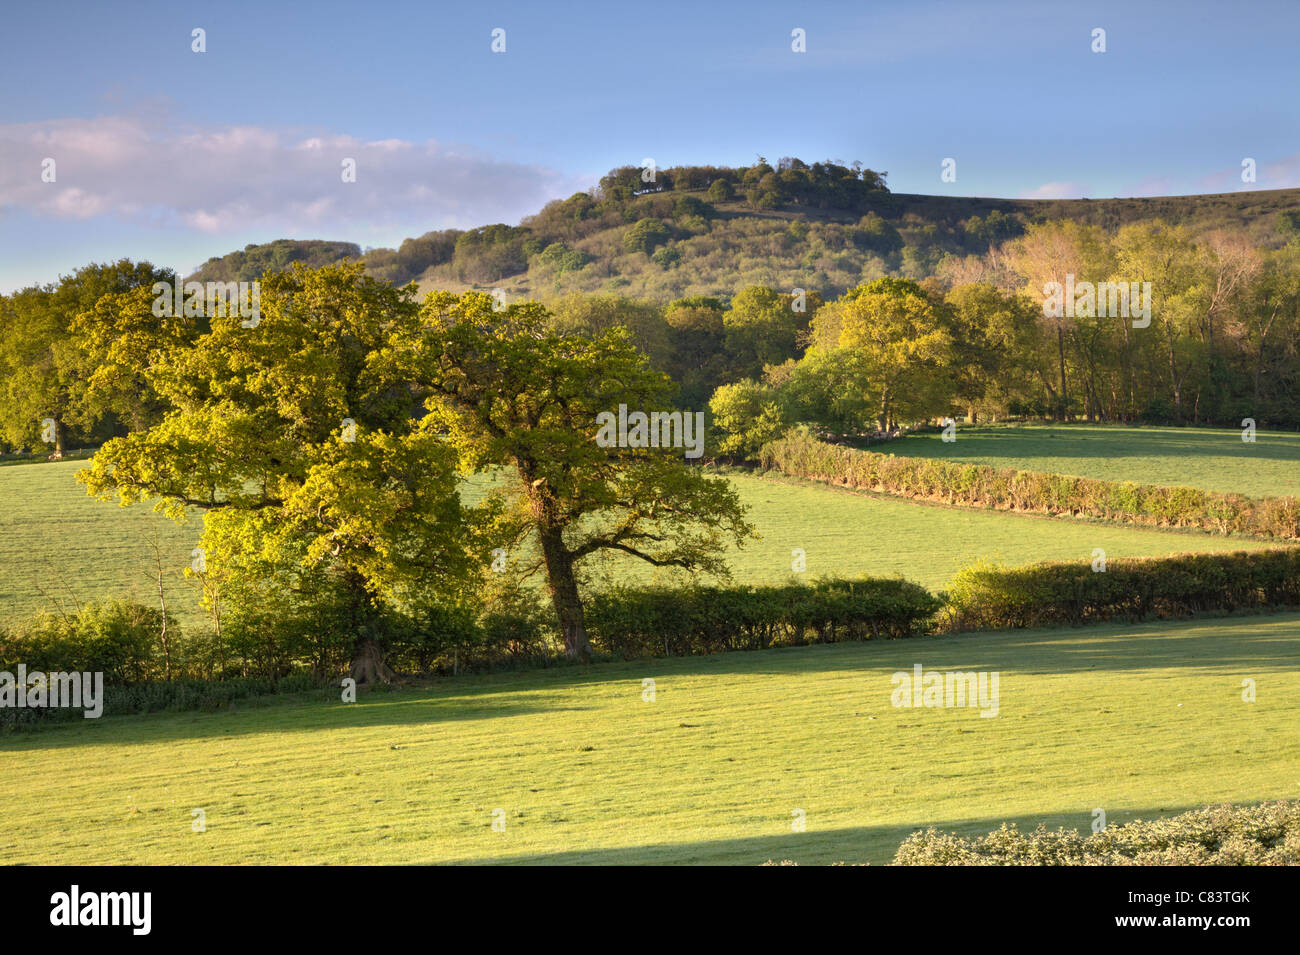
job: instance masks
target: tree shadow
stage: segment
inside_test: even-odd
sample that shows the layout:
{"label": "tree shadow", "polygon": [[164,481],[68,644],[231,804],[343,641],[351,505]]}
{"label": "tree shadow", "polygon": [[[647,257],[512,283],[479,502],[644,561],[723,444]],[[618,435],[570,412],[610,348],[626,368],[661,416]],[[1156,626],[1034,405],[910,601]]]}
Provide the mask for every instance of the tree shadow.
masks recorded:
{"label": "tree shadow", "polygon": [[[1092,822],[1089,808],[1076,808],[1013,816],[954,820],[932,820],[921,823],[897,824],[818,830],[813,817],[808,818],[807,831],[729,839],[673,843],[664,842],[632,847],[582,849],[476,857],[456,860],[451,864],[480,865],[760,865],[766,862],[792,861],[800,864],[865,863],[880,865],[891,862],[900,844],[914,832],[932,828],[966,837],[985,836],[1005,823],[1015,823],[1022,832],[1033,830],[1041,824],[1054,831],[1059,827],[1089,833]],[[1116,825],[1140,819],[1168,818],[1200,807],[1201,803],[1180,805],[1107,810],[1107,825]]]}
{"label": "tree shadow", "polygon": [[164,712],[76,721],[0,736],[0,753],[77,747],[97,743],[125,745],[272,733],[308,733],[379,726],[404,726],[586,711],[593,707],[538,702],[538,694],[554,691],[567,692],[627,681],[629,692],[640,693],[642,680],[707,677],[760,677],[857,672],[875,679],[922,664],[927,670],[1000,671],[1003,676],[1160,670],[1170,668],[1203,668],[1255,677],[1269,669],[1300,670],[1299,613],[1286,613],[1054,629],[979,632],[896,640],[873,640],[684,657],[653,658],[471,675],[442,679],[426,689],[409,687],[385,692],[362,693],[356,704],[322,698],[320,693],[235,702],[232,712]]}

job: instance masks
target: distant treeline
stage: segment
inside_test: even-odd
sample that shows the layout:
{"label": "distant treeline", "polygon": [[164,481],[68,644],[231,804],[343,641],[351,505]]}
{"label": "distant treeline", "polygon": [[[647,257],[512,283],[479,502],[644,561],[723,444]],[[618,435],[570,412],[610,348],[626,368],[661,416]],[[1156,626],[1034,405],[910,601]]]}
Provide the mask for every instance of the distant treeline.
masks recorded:
{"label": "distant treeline", "polygon": [[[1127,422],[1300,427],[1300,241],[1273,248],[1242,233],[1219,229],[1202,235],[1155,220],[1109,230],[1064,220],[1027,226],[1023,234],[922,282],[893,276],[863,282],[829,300],[812,288],[744,284],[726,296],[686,296],[659,303],[626,295],[570,293],[547,300],[544,322],[558,335],[592,338],[619,327],[654,367],[675,382],[677,407],[711,411],[708,457],[755,461],[762,446],[799,423],[833,439],[858,439],[948,417],[978,419],[1014,417]],[[169,270],[124,260],[85,267],[51,285],[26,288],[0,298],[0,452],[86,446],[158,422],[169,409],[149,382],[154,354],[192,342],[208,331],[204,316],[153,316],[152,284],[174,278]],[[1059,315],[1044,306],[1049,284],[1148,287],[1142,314],[1112,314],[1105,297],[1074,301]],[[511,247],[490,229],[463,233],[452,246]],[[632,227],[627,239],[652,247],[656,229]],[[680,203],[693,197],[653,194],[635,200]]]}

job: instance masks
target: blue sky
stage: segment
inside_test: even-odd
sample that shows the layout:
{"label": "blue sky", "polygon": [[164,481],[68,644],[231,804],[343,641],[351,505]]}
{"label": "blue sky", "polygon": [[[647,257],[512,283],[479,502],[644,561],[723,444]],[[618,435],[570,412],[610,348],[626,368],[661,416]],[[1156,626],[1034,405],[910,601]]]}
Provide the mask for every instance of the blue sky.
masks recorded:
{"label": "blue sky", "polygon": [[[56,3],[10,5],[0,20],[0,291],[51,279],[89,261],[128,256],[188,269],[217,254],[276,237],[345,239],[376,247],[433,229],[516,221],[548,200],[591,186],[605,170],[620,164],[748,164],[757,156],[855,160],[885,172],[894,191],[1007,197],[1162,195],[1300,186],[1299,64],[1294,52],[1300,6],[1293,3],[792,3],[407,3]],[[357,160],[357,183],[341,183],[340,163]],[[957,182],[940,181],[941,160],[957,160]],[[1257,182],[1241,183],[1241,161],[1256,160]],[[491,52],[491,31],[506,30],[506,53]],[[806,30],[807,53],[790,50],[794,28]],[[206,53],[192,52],[191,30],[206,30]],[[56,159],[56,182],[40,181],[44,158]],[[1091,52],[1093,29],[1106,30],[1106,53]]]}

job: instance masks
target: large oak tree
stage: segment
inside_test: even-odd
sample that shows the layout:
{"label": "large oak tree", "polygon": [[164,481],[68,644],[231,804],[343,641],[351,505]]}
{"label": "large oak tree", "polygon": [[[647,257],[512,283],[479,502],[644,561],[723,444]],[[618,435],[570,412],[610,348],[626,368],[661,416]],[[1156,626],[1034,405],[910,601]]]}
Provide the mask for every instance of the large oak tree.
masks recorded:
{"label": "large oak tree", "polygon": [[591,657],[579,587],[581,565],[596,554],[625,554],[653,565],[726,575],[723,548],[753,535],[736,492],[726,480],[709,476],[685,460],[682,448],[602,446],[596,439],[598,415],[603,412],[670,410],[671,383],[654,369],[620,328],[592,337],[557,335],[543,307],[530,302],[494,310],[491,296],[474,292],[463,294],[433,293],[426,299],[418,332],[402,331],[389,351],[396,377],[413,380],[425,398],[432,425],[445,430],[460,453],[464,470],[508,467],[517,479],[513,500],[515,546],[529,540],[537,549],[568,656],[583,661]]}

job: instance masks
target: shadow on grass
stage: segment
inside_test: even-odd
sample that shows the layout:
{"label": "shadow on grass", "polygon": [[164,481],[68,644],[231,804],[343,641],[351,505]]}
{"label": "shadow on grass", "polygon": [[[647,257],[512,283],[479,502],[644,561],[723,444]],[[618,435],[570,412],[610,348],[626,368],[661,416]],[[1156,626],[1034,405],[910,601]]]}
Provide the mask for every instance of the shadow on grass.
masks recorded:
{"label": "shadow on grass", "polygon": [[997,631],[889,641],[864,641],[689,657],[661,658],[472,675],[442,680],[427,689],[410,688],[362,694],[357,703],[323,702],[318,694],[234,703],[234,712],[165,712],[79,721],[0,736],[0,753],[102,743],[117,745],[264,733],[316,732],[387,725],[396,726],[506,718],[542,713],[557,714],[591,709],[568,698],[548,702],[537,694],[566,693],[623,681],[639,694],[642,679],[785,676],[793,680],[812,674],[863,672],[876,675],[909,669],[917,662],[930,669],[981,670],[1023,674],[1107,673],[1189,667],[1234,671],[1253,676],[1270,669],[1300,670],[1300,613],[1286,613],[1026,631]]}
{"label": "shadow on grass", "polygon": [[[941,820],[911,825],[887,825],[818,830],[810,815],[807,832],[743,838],[598,849],[577,849],[557,852],[512,854],[455,860],[454,865],[760,865],[768,861],[791,861],[802,864],[863,863],[882,865],[892,861],[899,845],[912,833],[929,827],[967,837],[983,836],[999,828],[1003,822],[1014,823],[1023,831],[1031,831],[1041,824],[1052,830],[1062,827],[1088,833],[1092,817],[1086,808],[1073,811],[954,821]],[[1138,819],[1166,818],[1200,807],[1187,804],[1108,812],[1110,826]]]}

